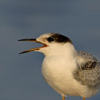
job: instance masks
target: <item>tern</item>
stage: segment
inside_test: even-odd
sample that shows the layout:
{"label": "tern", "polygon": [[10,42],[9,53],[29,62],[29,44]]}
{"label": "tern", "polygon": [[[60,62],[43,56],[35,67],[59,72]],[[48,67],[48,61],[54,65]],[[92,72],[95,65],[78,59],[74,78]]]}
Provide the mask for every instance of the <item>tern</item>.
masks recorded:
{"label": "tern", "polygon": [[20,53],[21,54],[33,51],[37,51],[42,53],[45,55],[44,59],[42,63],[42,73],[47,83],[57,92],[62,96],[62,100],[65,100],[65,97],[68,95],[75,96],[79,96],[83,98],[83,100],[94,95],[99,91],[100,85],[100,62],[94,57],[91,54],[84,51],[80,51],[76,50],[71,40],[71,39],[66,36],[62,35],[58,33],[46,33],[35,39],[21,39],[18,41],[29,41],[39,43],[43,45],[43,46],[27,50]]}

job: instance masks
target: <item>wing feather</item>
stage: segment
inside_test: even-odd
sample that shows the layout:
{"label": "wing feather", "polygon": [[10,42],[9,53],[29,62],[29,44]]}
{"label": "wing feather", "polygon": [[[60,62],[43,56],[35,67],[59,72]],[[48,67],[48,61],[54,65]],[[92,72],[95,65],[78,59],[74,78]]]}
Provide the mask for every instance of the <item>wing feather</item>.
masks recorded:
{"label": "wing feather", "polygon": [[77,70],[75,71],[74,76],[77,81],[82,82],[80,83],[89,87],[99,88],[100,86],[100,62],[98,62],[96,58],[95,58],[90,54],[86,52],[81,51],[77,53],[80,55],[78,56],[80,56],[84,59],[85,59],[86,62],[82,63],[83,64],[78,64]]}

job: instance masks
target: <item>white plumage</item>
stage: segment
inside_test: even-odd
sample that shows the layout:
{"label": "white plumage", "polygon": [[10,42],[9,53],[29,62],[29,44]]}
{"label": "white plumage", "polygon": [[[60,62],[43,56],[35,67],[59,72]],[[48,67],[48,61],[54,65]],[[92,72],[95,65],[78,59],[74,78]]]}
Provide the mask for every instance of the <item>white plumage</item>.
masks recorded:
{"label": "white plumage", "polygon": [[80,96],[84,99],[88,97],[90,97],[98,92],[100,84],[100,66],[97,60],[89,54],[85,52],[80,52],[75,49],[72,42],[69,38],[57,33],[47,33],[49,34],[45,34],[36,39],[22,39],[19,41],[30,41],[37,42],[43,44],[43,45],[44,46],[32,49],[31,49],[20,53],[24,53],[32,51],[37,51],[42,52],[45,56],[45,57],[42,64],[42,72],[45,79],[48,84],[57,92],[62,96],[62,100],[64,100],[66,95],[79,96]]}

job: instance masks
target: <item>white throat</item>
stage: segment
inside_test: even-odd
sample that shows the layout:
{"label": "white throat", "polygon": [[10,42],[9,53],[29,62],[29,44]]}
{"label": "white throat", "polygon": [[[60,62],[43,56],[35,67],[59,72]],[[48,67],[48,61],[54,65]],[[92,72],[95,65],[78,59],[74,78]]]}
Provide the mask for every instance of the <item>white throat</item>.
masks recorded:
{"label": "white throat", "polygon": [[71,58],[69,57],[76,56],[76,54],[77,54],[75,49],[73,45],[70,43],[61,44],[55,43],[56,44],[52,44],[48,47],[40,49],[40,52],[44,53],[45,56],[65,56]]}
{"label": "white throat", "polygon": [[[60,47],[60,44],[57,48],[57,44],[54,48],[54,46],[49,48],[45,48],[50,50],[47,51],[49,52],[44,52],[45,56],[44,60],[43,65],[47,66],[51,66],[49,67],[54,66],[61,66],[62,68],[62,66],[67,68],[67,70],[75,71],[73,70],[77,67],[75,66],[76,64],[76,60],[77,54],[75,49],[73,45],[69,43],[68,43],[64,44],[64,45]],[[70,68],[65,67],[67,66]],[[48,50],[44,50],[46,51]]]}

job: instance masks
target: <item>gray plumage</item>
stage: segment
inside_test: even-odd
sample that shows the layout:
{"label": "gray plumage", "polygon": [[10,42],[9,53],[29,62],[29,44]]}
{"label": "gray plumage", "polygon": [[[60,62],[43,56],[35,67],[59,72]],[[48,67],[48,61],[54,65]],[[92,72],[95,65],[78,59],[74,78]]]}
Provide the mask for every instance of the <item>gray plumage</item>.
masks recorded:
{"label": "gray plumage", "polygon": [[96,61],[98,60],[90,54],[86,52],[80,51],[78,51],[78,55],[80,56],[84,59],[85,59],[86,62],[83,63],[78,65],[78,67],[74,74],[74,78],[82,84],[88,86],[90,88],[99,88],[100,86],[100,62]]}

